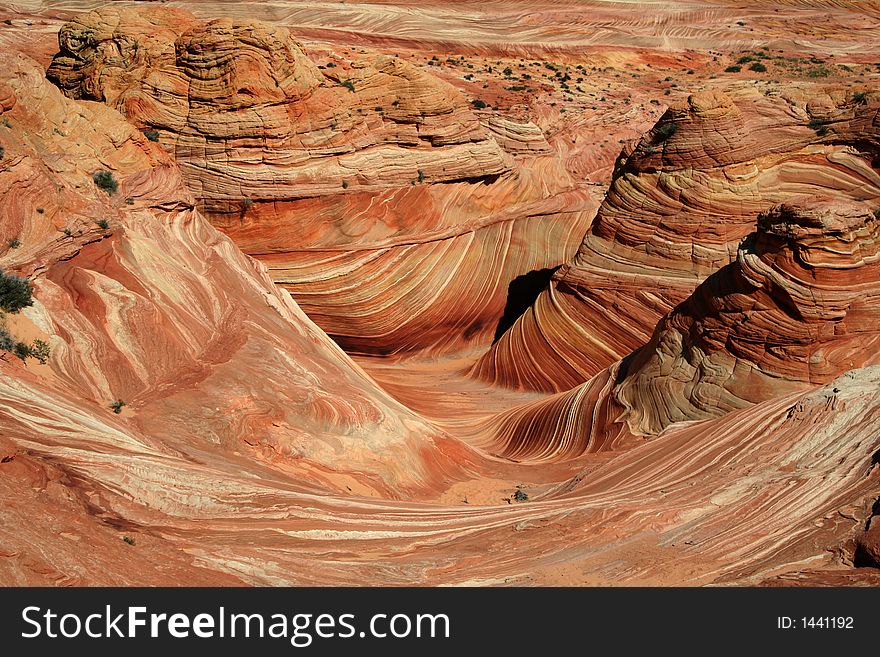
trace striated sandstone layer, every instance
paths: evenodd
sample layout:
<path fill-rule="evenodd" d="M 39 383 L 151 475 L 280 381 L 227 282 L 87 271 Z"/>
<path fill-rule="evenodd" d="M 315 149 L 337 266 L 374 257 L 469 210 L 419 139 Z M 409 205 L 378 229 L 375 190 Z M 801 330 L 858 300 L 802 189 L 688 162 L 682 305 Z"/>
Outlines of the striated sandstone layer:
<path fill-rule="evenodd" d="M 489 115 L 481 117 L 454 86 L 397 57 L 331 61 L 319 68 L 285 28 L 257 22 L 221 19 L 202 22 L 185 12 L 154 8 L 145 12 L 108 7 L 77 17 L 63 27 L 48 75 L 69 97 L 98 100 L 117 109 L 171 151 L 202 211 L 246 252 L 266 263 L 274 280 L 288 288 L 309 316 L 351 353 L 380 354 L 454 350 L 490 343 L 506 305 L 508 284 L 518 275 L 563 263 L 575 250 L 597 205 L 588 190 L 577 188 L 535 125 Z"/>
<path fill-rule="evenodd" d="M 376 61 L 312 65 L 283 29 L 248 21 L 206 21 L 159 7 L 129 18 L 113 10 L 74 17 L 52 75 L 74 99 L 65 99 L 26 58 L 0 56 L 0 190 L 0 268 L 32 277 L 36 305 L 3 319 L 18 338 L 47 340 L 52 353 L 45 364 L 0 353 L 0 582 L 11 584 L 528 584 L 647 585 L 865 583 L 875 575 L 880 395 L 876 332 L 877 261 L 875 96 L 837 93 L 786 102 L 744 91 L 700 96 L 670 114 L 639 144 L 625 145 L 614 187 L 681 198 L 681 211 L 644 218 L 636 202 L 627 216 L 610 195 L 590 234 L 591 192 L 565 172 L 599 167 L 598 150 L 564 143 L 578 131 L 548 135 L 527 122 L 453 103 L 454 122 L 476 119 L 471 144 L 498 148 L 508 170 L 482 180 L 385 182 L 378 158 L 358 170 L 363 179 L 324 193 L 334 157 L 272 130 L 309 134 L 309 121 L 331 110 L 307 104 L 319 93 L 376 117 L 382 115 L 362 87 L 393 85 Z M 595 292 L 619 318 L 629 314 L 627 293 L 640 292 L 631 308 L 645 332 L 638 340 L 613 324 L 606 333 L 615 346 L 586 382 L 542 356 L 557 395 L 504 389 L 460 373 L 474 358 L 434 359 L 440 352 L 483 344 L 499 331 L 504 298 L 533 267 L 547 275 L 583 241 L 587 245 L 561 276 L 595 261 Z M 593 26 L 626 10 L 626 3 L 592 5 L 555 3 L 521 15 L 542 35 L 557 16 L 572 16 L 558 43 L 588 26 L 596 40 L 714 42 L 742 30 L 713 31 L 724 12 L 683 11 L 701 30 L 681 31 L 680 17 L 629 23 L 631 36 Z M 266 7 L 192 2 L 190 6 L 284 13 L 305 22 L 322 13 L 391 17 L 376 29 L 436 15 L 428 5 L 401 10 L 383 5 L 291 6 L 283 2 Z M 696 211 L 735 181 L 767 171 L 766 186 L 754 197 L 744 184 L 743 208 L 708 214 Z M 765 145 L 751 136 L 753 124 L 782 145 L 739 170 L 733 162 L 719 165 L 725 179 L 713 179 L 712 159 Z M 178 109 L 181 80 L 197 127 L 174 130 L 136 120 Z M 344 146 L 352 156 L 371 153 L 388 134 L 384 117 Z M 382 145 L 438 159 L 449 151 L 433 116 L 430 143 Z M 302 312 L 303 307 L 353 353 L 416 353 L 422 360 L 359 358 L 363 370 Z M 715 141 L 733 106 L 741 108 L 745 126 Z M 120 189 L 108 195 L 93 183 L 96 171 L 112 171 Z M 497 24 L 485 25 L 478 48 L 537 49 L 492 43 Z M 320 176 L 290 184 L 285 172 L 314 165 Z M 403 67 L 398 71 L 439 90 L 435 76 Z M 755 216 L 795 196 L 809 196 L 763 215 L 753 236 Z M 284 276 L 302 304 L 271 284 Z M 351 92 L 338 83 L 362 72 L 364 81 Z M 279 107 L 309 109 L 285 124 Z M 651 272 L 623 291 L 625 273 Z M 659 130 L 673 120 L 682 127 L 658 142 Z M 655 293 L 654 321 L 638 310 Z M 707 180 L 690 198 L 686 179 Z M 278 165 L 276 154 L 307 158 Z M 828 49 L 848 41 L 840 29 Z M 546 109 L 543 125 L 563 117 Z"/>
<path fill-rule="evenodd" d="M 387 495 L 425 492 L 439 474 L 431 463 L 453 463 L 442 451 L 449 440 L 388 396 L 301 312 L 288 293 L 272 284 L 263 267 L 239 252 L 230 240 L 213 229 L 197 211 L 171 158 L 106 106 L 68 101 L 24 57 L 12 56 L 3 60 L 4 139 L 2 236 L 18 236 L 23 245 L 4 254 L 3 267 L 34 277 L 36 304 L 11 320 L 29 325 L 51 345 L 49 366 L 24 366 L 8 353 L 3 363 L 10 387 L 8 432 L 22 436 L 47 420 L 46 413 L 101 417 L 112 426 L 118 425 L 108 406 L 117 399 L 125 402 L 128 429 L 155 450 L 195 456 L 207 449 L 229 451 L 287 473 L 297 472 L 301 482 L 334 488 L 350 485 Z M 91 173 L 107 169 L 118 182 L 118 191 L 110 194 L 95 187 Z M 466 459 L 468 451 L 456 446 L 452 450 Z"/>
<path fill-rule="evenodd" d="M 821 194 L 833 199 L 880 202 L 880 178 L 875 167 L 880 155 L 880 96 L 875 92 L 858 94 L 836 90 L 808 100 L 795 94 L 768 97 L 746 88 L 733 97 L 715 91 L 692 95 L 684 106 L 671 108 L 630 154 L 623 155 L 605 199 L 576 256 L 556 273 L 547 289 L 511 329 L 474 365 L 473 376 L 502 385 L 537 390 L 560 391 L 573 387 L 646 342 L 659 318 L 691 294 L 701 280 L 736 257 L 738 242 L 752 230 L 755 216 L 770 206 L 800 195 Z"/>
<path fill-rule="evenodd" d="M 809 197 L 796 205 L 781 205 L 759 216 L 757 231 L 741 242 L 736 261 L 710 276 L 687 299 L 661 319 L 647 344 L 582 384 L 564 392 L 501 412 L 472 425 L 471 442 L 511 459 L 546 462 L 576 458 L 585 453 L 624 449 L 677 423 L 717 417 L 738 409 L 828 382 L 851 370 L 880 363 L 880 219 L 869 205 Z"/>
<path fill-rule="evenodd" d="M 705 418 L 798 389 L 827 382 L 852 369 L 875 363 L 880 359 L 880 220 L 866 204 L 843 205 L 839 200 L 807 199 L 800 205 L 781 205 L 758 217 L 758 231 L 742 242 L 735 262 L 719 270 L 700 285 L 689 298 L 661 320 L 649 342 L 625 360 L 618 377 L 622 382 L 614 389 L 617 400 L 627 409 L 624 417 L 633 432 L 655 434 L 675 422 Z"/>

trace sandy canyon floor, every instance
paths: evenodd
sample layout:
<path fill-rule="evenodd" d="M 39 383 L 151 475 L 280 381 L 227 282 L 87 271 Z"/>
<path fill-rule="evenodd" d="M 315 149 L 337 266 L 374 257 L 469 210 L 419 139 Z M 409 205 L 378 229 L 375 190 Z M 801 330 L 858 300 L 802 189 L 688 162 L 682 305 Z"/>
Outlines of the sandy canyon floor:
<path fill-rule="evenodd" d="M 0 312 L 0 328 L 10 341 L 0 358 L 0 584 L 11 585 L 866 585 L 880 581 L 880 3 L 825 0 L 646 2 L 79 2 L 0 3 L 0 270 L 30 281 L 33 304 Z M 14 344 L 50 347 L 48 356 L 16 354 Z"/>

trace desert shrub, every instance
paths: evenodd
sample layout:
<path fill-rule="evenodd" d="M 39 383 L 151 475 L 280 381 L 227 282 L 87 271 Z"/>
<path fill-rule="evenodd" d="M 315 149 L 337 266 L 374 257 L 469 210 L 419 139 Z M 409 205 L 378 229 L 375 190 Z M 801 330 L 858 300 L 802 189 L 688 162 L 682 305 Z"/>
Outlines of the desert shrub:
<path fill-rule="evenodd" d="M 11 249 L 16 249 L 20 247 L 22 243 L 21 242 L 18 238 L 13 238 L 8 241 L 8 247 Z"/>
<path fill-rule="evenodd" d="M 879 221 L 880 221 L 880 208 L 878 208 L 874 210 L 873 214 L 875 218 Z"/>
<path fill-rule="evenodd" d="M 425 175 L 423 170 L 419 169 L 418 172 L 418 180 L 421 184 L 425 179 Z"/>
<path fill-rule="evenodd" d="M 809 121 L 808 126 L 811 129 L 815 131 L 818 136 L 825 136 L 828 132 L 828 128 L 822 119 L 814 118 Z"/>
<path fill-rule="evenodd" d="M 0 325 L 0 350 L 5 351 L 12 351 L 15 345 L 15 340 L 8 330 L 5 325 Z"/>
<path fill-rule="evenodd" d="M 867 97 L 867 92 L 862 91 L 860 92 L 855 92 L 852 98 L 854 103 L 861 103 L 865 101 Z"/>
<path fill-rule="evenodd" d="M 30 355 L 30 347 L 26 343 L 20 342 L 16 342 L 13 347 L 12 353 L 23 361 Z"/>
<path fill-rule="evenodd" d="M 523 502 L 528 501 L 529 498 L 527 493 L 520 488 L 518 488 L 515 492 L 513 496 L 513 500 L 517 502 Z"/>
<path fill-rule="evenodd" d="M 354 92 L 355 88 L 354 84 L 351 80 L 347 80 L 341 83 L 341 84 L 352 92 Z"/>
<path fill-rule="evenodd" d="M 767 67 L 763 64 L 759 62 L 755 62 L 750 65 L 749 69 L 756 72 L 767 72 Z"/>
<path fill-rule="evenodd" d="M 488 106 L 486 102 L 480 99 L 475 99 L 471 101 L 472 106 L 477 109 L 483 109 L 487 107 Z"/>
<path fill-rule="evenodd" d="M 123 408 L 127 403 L 122 400 L 116 400 L 110 404 L 110 408 L 112 409 L 115 414 L 120 414 Z"/>
<path fill-rule="evenodd" d="M 46 364 L 50 354 L 50 346 L 44 341 L 36 338 L 29 347 L 29 356 L 35 359 L 42 364 Z"/>
<path fill-rule="evenodd" d="M 737 73 L 741 71 L 741 67 L 738 65 L 732 65 L 725 68 L 725 72 L 732 73 Z"/>
<path fill-rule="evenodd" d="M 98 227 L 105 230 L 109 229 L 109 221 L 106 219 L 101 219 L 96 221 L 96 223 Z"/>
<path fill-rule="evenodd" d="M 655 131 L 655 142 L 662 142 L 667 140 L 678 131 L 679 127 L 676 123 L 669 123 L 661 126 Z"/>
<path fill-rule="evenodd" d="M 118 191 L 118 184 L 111 171 L 100 171 L 93 174 L 93 180 L 97 187 L 111 195 Z"/>
<path fill-rule="evenodd" d="M 123 537 L 123 541 L 127 544 L 133 546 L 137 543 L 136 542 L 135 539 L 127 535 Z"/>
<path fill-rule="evenodd" d="M 143 133 L 148 140 L 152 142 L 159 142 L 160 133 L 158 131 L 150 130 L 145 130 Z"/>
<path fill-rule="evenodd" d="M 12 274 L 8 274 L 0 270 L 0 309 L 7 312 L 14 313 L 33 304 L 32 291 L 27 279 L 16 276 Z"/>
<path fill-rule="evenodd" d="M 740 57 L 737 61 L 738 64 L 745 64 L 753 61 L 754 57 L 750 55 L 747 55 Z"/>

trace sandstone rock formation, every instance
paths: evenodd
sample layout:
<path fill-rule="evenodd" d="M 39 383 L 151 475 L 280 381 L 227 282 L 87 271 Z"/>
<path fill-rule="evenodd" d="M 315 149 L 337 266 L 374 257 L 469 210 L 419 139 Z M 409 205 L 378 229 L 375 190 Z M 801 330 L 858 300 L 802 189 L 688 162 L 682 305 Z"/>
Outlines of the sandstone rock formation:
<path fill-rule="evenodd" d="M 879 156 L 880 98 L 875 92 L 858 95 L 836 92 L 806 102 L 805 98 L 764 96 L 747 90 L 734 97 L 710 92 L 691 96 L 686 106 L 670 109 L 633 152 L 619 163 L 612 185 L 575 258 L 556 273 L 548 289 L 510 331 L 475 366 L 474 375 L 483 380 L 528 389 L 558 391 L 573 387 L 647 341 L 658 319 L 686 297 L 707 276 L 736 257 L 738 242 L 753 229 L 754 217 L 769 206 L 799 196 L 819 193 L 836 199 L 880 202 L 880 179 L 874 166 Z"/>
<path fill-rule="evenodd" d="M 472 441 L 493 452 L 516 460 L 551 461 L 575 458 L 585 453 L 623 449 L 638 443 L 641 437 L 658 435 L 675 423 L 706 419 L 832 381 L 851 370 L 880 363 L 880 220 L 869 205 L 810 197 L 795 205 L 780 205 L 759 216 L 756 232 L 743 240 L 735 262 L 720 269 L 660 321 L 648 343 L 578 387 L 495 415 L 476 425 Z"/>
<path fill-rule="evenodd" d="M 837 200 L 805 199 L 801 205 L 781 205 L 758 217 L 758 231 L 741 243 L 736 262 L 719 270 L 702 283 L 693 294 L 662 320 L 648 343 L 623 362 L 614 396 L 628 409 L 624 417 L 632 431 L 655 434 L 674 422 L 708 417 L 808 386 L 827 383 L 847 371 L 880 361 L 880 220 L 866 204 L 843 205 Z"/>
<path fill-rule="evenodd" d="M 23 438 L 49 417 L 74 414 L 82 422 L 95 415 L 119 432 L 108 405 L 122 399 L 129 419 L 126 440 L 153 450 L 195 455 L 211 449 L 244 454 L 315 485 L 338 487 L 348 470 L 363 478 L 362 490 L 424 491 L 434 476 L 426 467 L 447 439 L 389 397 L 302 313 L 286 292 L 272 285 L 263 267 L 245 256 L 201 217 L 172 159 L 110 109 L 98 104 L 85 105 L 65 99 L 25 57 L 3 59 L 4 134 L 2 236 L 18 235 L 22 245 L 5 253 L 2 267 L 34 277 L 36 304 L 16 320 L 51 344 L 50 371 L 33 372 L 8 354 L 4 361 L 7 404 L 14 412 L 4 418 L 6 435 Z M 109 194 L 94 185 L 92 173 L 104 169 L 112 173 L 119 190 Z"/>
<path fill-rule="evenodd" d="M 84 14 L 64 26 L 48 76 L 70 97 L 99 100 L 119 110 L 171 151 L 201 209 L 245 251 L 267 263 L 274 280 L 287 286 L 308 314 L 346 349 L 367 354 L 459 349 L 475 344 L 488 344 L 505 307 L 508 282 L 525 272 L 561 264 L 575 250 L 595 206 L 588 192 L 577 190 L 536 126 L 488 116 L 484 124 L 456 88 L 398 58 L 383 55 L 374 61 L 330 62 L 320 70 L 286 29 L 256 22 L 225 19 L 202 22 L 185 12 L 139 12 L 111 7 Z M 523 249 L 518 245 L 535 241 L 535 248 Z M 384 281 L 396 279 L 393 291 Z"/>
<path fill-rule="evenodd" d="M 80 13 L 63 29 L 49 84 L 40 65 L 20 55 L 0 54 L 0 269 L 30 278 L 35 304 L 0 320 L 18 339 L 43 339 L 52 349 L 45 363 L 0 350 L 0 583 L 53 585 L 562 584 L 701 585 L 875 582 L 880 436 L 877 92 L 778 95 L 744 90 L 693 95 L 636 144 L 626 144 L 611 188 L 594 223 L 592 189 L 565 171 L 598 169 L 598 150 L 560 147 L 562 137 L 497 112 L 474 111 L 451 85 L 397 58 L 312 57 L 282 28 L 246 20 L 203 21 L 184 11 L 158 8 Z M 546 291 L 468 376 L 466 371 L 497 332 L 519 284 L 544 280 L 567 258 Z M 283 2 L 277 10 L 302 22 L 319 10 L 369 16 L 373 6 L 291 9 Z M 548 6 L 531 21 L 544 36 L 548 15 L 582 16 L 581 7 Z M 678 30 L 672 20 L 649 28 L 665 39 L 706 39 Z M 597 31 L 596 40 L 646 38 Z M 481 49 L 493 37 L 494 23 L 481 32 Z"/>

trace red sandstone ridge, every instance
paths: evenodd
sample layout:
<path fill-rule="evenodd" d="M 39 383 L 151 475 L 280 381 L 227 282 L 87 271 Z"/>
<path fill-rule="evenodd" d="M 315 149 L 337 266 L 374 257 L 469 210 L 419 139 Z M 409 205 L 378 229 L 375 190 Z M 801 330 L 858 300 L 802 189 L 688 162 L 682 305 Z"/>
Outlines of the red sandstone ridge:
<path fill-rule="evenodd" d="M 869 205 L 809 199 L 799 206 L 781 205 L 758 217 L 758 232 L 744 239 L 735 261 L 704 281 L 691 296 L 661 321 L 648 344 L 623 362 L 614 396 L 627 410 L 623 417 L 636 433 L 656 433 L 675 422 L 709 417 L 794 390 L 829 382 L 849 370 L 880 362 L 880 221 Z"/>
<path fill-rule="evenodd" d="M 589 452 L 620 450 L 637 443 L 640 437 L 658 435 L 673 424 L 722 416 L 734 410 L 824 384 L 851 370 L 880 363 L 880 219 L 865 205 L 811 197 L 796 205 L 781 205 L 758 217 L 757 231 L 741 242 L 736 261 L 707 278 L 689 297 L 660 321 L 649 343 L 575 388 L 487 418 L 476 436 L 491 436 L 485 447 L 512 459 L 542 461 L 575 458 Z"/>
<path fill-rule="evenodd" d="M 831 91 L 817 98 L 762 95 L 751 89 L 732 96 L 711 92 L 691 96 L 686 105 L 671 109 L 619 164 L 611 187 L 575 258 L 555 274 L 550 285 L 531 308 L 473 369 L 478 378 L 507 386 L 556 391 L 573 387 L 647 341 L 657 320 L 686 297 L 707 276 L 736 257 L 737 243 L 752 230 L 755 216 L 769 206 L 801 195 L 822 194 L 835 199 L 880 202 L 880 180 L 873 166 L 880 155 L 880 95 Z"/>
<path fill-rule="evenodd" d="M 0 342 L 0 584 L 407 584 L 724 585 L 870 582 L 876 571 L 880 430 L 877 126 L 876 49 L 845 30 L 861 13 L 826 7 L 827 28 L 802 20 L 820 11 L 747 11 L 756 28 L 740 29 L 720 3 L 661 6 L 649 22 L 624 3 L 410 5 L 280 3 L 190 3 L 199 15 L 161 7 L 77 13 L 75 0 L 58 10 L 0 15 L 4 43 L 42 58 L 0 55 L 0 269 L 29 277 L 35 305 L 0 315 L 2 326 L 18 340 L 45 340 L 49 356 L 19 359 Z M 780 40 L 756 54 L 754 41 L 795 15 L 797 35 L 828 60 L 813 64 Z M 469 369 L 517 308 L 566 259 L 549 288 L 469 376 Z M 721 76 L 743 47 L 770 69 Z M 612 186 L 594 223 L 592 198 L 621 145 Z M 43 76 L 58 28 L 62 33 L 49 84 Z M 385 54 L 347 47 L 350 42 L 384 44 Z M 486 164 L 501 163 L 497 173 L 466 178 Z M 213 9 L 241 19 L 207 20 Z M 631 138 L 667 112 L 641 140 Z"/>
<path fill-rule="evenodd" d="M 99 418 L 110 441 L 114 434 L 132 450 L 193 455 L 216 451 L 265 463 L 266 472 L 296 473 L 301 484 L 334 489 L 345 484 L 390 495 L 427 490 L 436 475 L 430 462 L 447 462 L 441 447 L 448 440 L 380 390 L 297 306 L 286 292 L 273 285 L 262 266 L 242 254 L 196 211 L 173 160 L 110 108 L 66 100 L 26 58 L 12 56 L 2 61 L 3 120 L 10 126 L 3 133 L 3 197 L 0 233 L 5 240 L 17 235 L 22 245 L 4 255 L 3 267 L 34 276 L 36 304 L 19 316 L 9 316 L 16 330 L 35 332 L 52 346 L 48 367 L 24 367 L 8 353 L 3 361 L 6 401 L 16 412 L 4 418 L 6 435 L 23 437 L 38 424 L 57 420 L 85 439 L 89 418 Z M 117 182 L 119 191 L 108 193 L 96 187 L 91 174 L 107 169 Z M 133 419 L 120 423 L 108 409 L 114 400 L 123 400 Z M 41 420 L 26 420 L 31 412 Z"/>
<path fill-rule="evenodd" d="M 595 206 L 588 191 L 577 188 L 535 124 L 479 115 L 455 87 L 396 57 L 330 62 L 318 69 L 287 29 L 256 22 L 225 19 L 202 22 L 186 13 L 155 8 L 146 13 L 111 7 L 79 16 L 60 30 L 59 50 L 47 74 L 70 97 L 103 101 L 149 132 L 172 153 L 200 207 L 212 222 L 233 238 L 242 249 L 267 264 L 275 281 L 286 285 L 311 318 L 348 350 L 367 354 L 457 349 L 490 342 L 504 309 L 509 281 L 523 273 L 560 264 L 575 250 Z M 535 249 L 518 247 L 535 241 Z"/>

